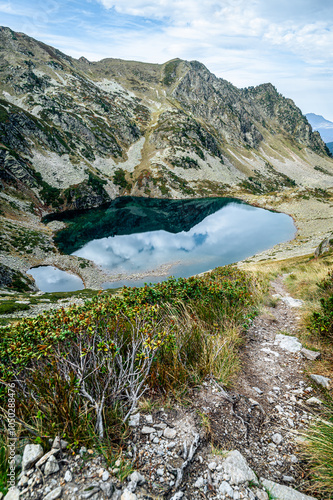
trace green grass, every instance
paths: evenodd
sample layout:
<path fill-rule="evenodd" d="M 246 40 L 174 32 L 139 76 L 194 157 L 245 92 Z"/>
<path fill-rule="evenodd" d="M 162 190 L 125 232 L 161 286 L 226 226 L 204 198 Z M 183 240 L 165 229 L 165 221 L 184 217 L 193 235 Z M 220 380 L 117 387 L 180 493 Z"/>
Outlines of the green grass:
<path fill-rule="evenodd" d="M 324 496 L 324 498 L 328 500 L 333 498 L 333 409 L 332 402 L 321 420 L 317 419 L 314 424 L 310 427 L 309 431 L 306 436 L 306 441 L 304 445 L 306 458 L 309 462 L 312 476 L 315 481 L 315 486 L 318 492 Z"/>
<path fill-rule="evenodd" d="M 2 301 L 4 302 L 0 302 L 0 315 L 3 314 L 11 314 L 18 311 L 28 310 L 29 309 L 29 305 L 25 304 L 19 304 L 13 301 Z"/>

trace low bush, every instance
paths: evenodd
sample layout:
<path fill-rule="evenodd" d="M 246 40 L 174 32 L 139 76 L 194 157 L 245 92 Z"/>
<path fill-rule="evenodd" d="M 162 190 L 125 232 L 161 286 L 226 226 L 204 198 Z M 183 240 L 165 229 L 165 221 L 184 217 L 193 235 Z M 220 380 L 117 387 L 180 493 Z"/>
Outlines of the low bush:
<path fill-rule="evenodd" d="M 204 276 L 178 280 L 171 278 L 164 282 L 139 288 L 123 288 L 119 296 L 100 295 L 80 306 L 50 312 L 31 319 L 25 319 L 14 326 L 3 329 L 0 341 L 0 406 L 5 409 L 6 385 L 10 382 L 15 382 L 17 403 L 16 414 L 17 420 L 25 430 L 46 438 L 60 434 L 73 443 L 88 443 L 104 436 L 104 428 L 108 427 L 108 438 L 116 445 L 126 433 L 126 420 L 142 395 L 147 392 L 163 395 L 198 384 L 207 376 L 214 376 L 227 385 L 238 368 L 237 347 L 241 341 L 240 332 L 249 322 L 256 312 L 255 283 L 245 273 L 228 265 Z"/>

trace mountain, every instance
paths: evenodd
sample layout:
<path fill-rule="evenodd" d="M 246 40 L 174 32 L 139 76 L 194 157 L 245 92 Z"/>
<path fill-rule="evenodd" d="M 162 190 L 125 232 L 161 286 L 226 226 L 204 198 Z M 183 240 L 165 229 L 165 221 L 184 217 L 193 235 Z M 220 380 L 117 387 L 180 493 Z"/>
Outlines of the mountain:
<path fill-rule="evenodd" d="M 313 129 L 314 130 L 319 132 L 322 138 L 325 143 L 328 143 L 333 141 L 333 122 L 326 120 L 323 116 L 314 114 L 315 113 L 309 113 L 305 115 L 307 118 Z"/>
<path fill-rule="evenodd" d="M 332 163 L 324 143 L 292 100 L 285 98 L 269 83 L 240 90 L 224 79 L 215 77 L 201 62 L 176 59 L 160 65 L 113 59 L 91 62 L 83 57 L 77 60 L 27 35 L 2 27 L 0 31 L 0 177 L 3 193 L 19 193 L 20 199 L 31 204 L 31 210 L 48 211 L 95 207 L 119 195 L 179 198 L 222 194 L 236 187 L 260 193 L 297 185 L 332 186 L 333 177 L 326 173 L 332 171 Z M 3 198 L 4 213 L 13 210 Z M 323 173 L 319 174 L 313 167 L 318 165 Z"/>

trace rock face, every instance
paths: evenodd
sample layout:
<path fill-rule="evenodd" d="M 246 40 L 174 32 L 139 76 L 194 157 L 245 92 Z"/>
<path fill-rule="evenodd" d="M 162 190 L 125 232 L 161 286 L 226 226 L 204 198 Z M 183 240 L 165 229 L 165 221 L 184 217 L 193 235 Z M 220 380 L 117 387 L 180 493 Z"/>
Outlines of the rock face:
<path fill-rule="evenodd" d="M 36 204 L 54 210 L 69 208 L 80 209 L 99 205 L 121 194 L 129 194 L 154 197 L 187 197 L 202 196 L 206 192 L 219 194 L 230 186 L 241 185 L 254 192 L 264 192 L 300 184 L 332 185 L 333 162 L 328 156 L 324 143 L 292 101 L 285 98 L 269 83 L 241 90 L 214 75 L 202 64 L 196 61 L 173 60 L 161 65 L 108 59 L 92 63 L 82 57 L 76 60 L 47 45 L 8 28 L 0 28 L 0 181 L 21 191 Z"/>

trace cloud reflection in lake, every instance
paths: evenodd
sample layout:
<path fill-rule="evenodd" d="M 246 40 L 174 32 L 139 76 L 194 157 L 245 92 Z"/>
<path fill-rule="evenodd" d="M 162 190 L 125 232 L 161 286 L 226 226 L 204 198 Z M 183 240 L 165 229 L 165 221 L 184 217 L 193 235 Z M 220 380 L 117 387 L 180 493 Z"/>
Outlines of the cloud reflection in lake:
<path fill-rule="evenodd" d="M 175 234 L 162 230 L 151 231 L 124 235 L 117 235 L 90 241 L 73 254 L 91 260 L 100 266 L 109 270 L 115 275 L 122 274 L 127 276 L 137 273 L 148 273 L 166 264 L 171 265 L 169 275 L 186 277 L 215 267 L 237 261 L 271 247 L 280 242 L 290 240 L 295 235 L 295 227 L 291 218 L 284 214 L 276 213 L 243 204 L 231 203 L 207 217 L 187 231 L 182 231 Z"/>

